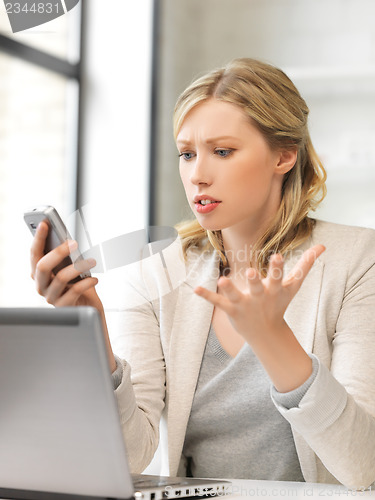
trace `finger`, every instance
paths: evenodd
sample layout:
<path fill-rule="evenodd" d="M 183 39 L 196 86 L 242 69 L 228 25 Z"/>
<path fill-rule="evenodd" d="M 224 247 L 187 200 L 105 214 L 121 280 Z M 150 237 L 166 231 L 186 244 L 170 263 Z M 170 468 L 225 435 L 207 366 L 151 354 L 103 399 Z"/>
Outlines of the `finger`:
<path fill-rule="evenodd" d="M 79 276 L 83 272 L 87 271 L 96 265 L 96 261 L 93 259 L 88 259 L 80 262 L 79 265 L 79 269 L 73 264 L 59 271 L 51 282 L 45 294 L 45 297 L 48 303 L 55 304 L 58 299 L 63 295 L 71 281 Z"/>
<path fill-rule="evenodd" d="M 314 263 L 318 258 L 325 250 L 325 247 L 322 245 L 317 245 L 305 251 L 302 256 L 283 282 L 283 286 L 292 288 L 295 293 L 297 292 Z"/>
<path fill-rule="evenodd" d="M 72 265 L 75 270 L 76 270 L 77 274 L 78 275 L 83 273 L 96 266 L 96 260 L 93 258 L 89 258 L 85 259 L 81 256 L 75 260 Z M 69 267 L 65 268 L 63 269 L 69 269 L 67 268 Z"/>
<path fill-rule="evenodd" d="M 35 274 L 36 266 L 38 262 L 44 255 L 44 250 L 49 229 L 47 222 L 42 222 L 38 225 L 30 250 L 31 274 L 31 276 L 34 280 Z"/>
<path fill-rule="evenodd" d="M 230 279 L 223 277 L 221 277 L 218 282 L 218 288 L 221 290 L 225 297 L 227 297 L 232 303 L 236 303 L 240 301 L 243 297 L 243 295 L 239 289 L 234 285 Z"/>
<path fill-rule="evenodd" d="M 262 282 L 262 278 L 257 270 L 253 268 L 249 268 L 246 272 L 246 277 L 247 277 L 250 294 L 254 296 L 259 296 L 263 294 L 264 292 L 264 286 Z"/>
<path fill-rule="evenodd" d="M 52 281 L 52 273 L 53 269 L 59 265 L 64 259 L 70 255 L 70 251 L 77 247 L 77 242 L 66 241 L 54 249 L 49 252 L 45 255 L 37 262 L 34 277 L 37 284 L 37 289 L 40 294 L 43 295 Z"/>
<path fill-rule="evenodd" d="M 82 280 L 78 282 L 71 286 L 69 290 L 65 293 L 58 299 L 56 301 L 54 305 L 57 307 L 62 307 L 66 306 L 75 305 L 80 297 L 91 288 L 95 287 L 98 282 L 98 278 L 90 277 Z"/>
<path fill-rule="evenodd" d="M 283 272 L 284 263 L 283 258 L 279 253 L 272 255 L 270 260 L 269 267 L 267 275 L 268 288 L 271 293 L 274 293 L 280 290 L 282 286 Z"/>
<path fill-rule="evenodd" d="M 203 287 L 198 286 L 194 290 L 195 293 L 208 301 L 216 307 L 218 307 L 229 314 L 231 310 L 231 304 L 229 300 L 225 297 L 214 292 L 210 291 Z"/>

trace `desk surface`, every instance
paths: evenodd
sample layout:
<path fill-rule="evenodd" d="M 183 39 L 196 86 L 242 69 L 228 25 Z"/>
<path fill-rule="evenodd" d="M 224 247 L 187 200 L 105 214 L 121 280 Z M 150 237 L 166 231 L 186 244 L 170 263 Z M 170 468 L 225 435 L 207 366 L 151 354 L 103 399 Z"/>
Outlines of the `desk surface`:
<path fill-rule="evenodd" d="M 272 481 L 250 480 L 231 480 L 233 494 L 225 496 L 225 500 L 242 498 L 251 499 L 292 499 L 301 500 L 318 499 L 322 500 L 326 499 L 345 500 L 350 499 L 375 498 L 375 488 L 370 488 L 364 491 L 349 490 L 343 486 L 337 485 L 295 482 Z"/>
<path fill-rule="evenodd" d="M 339 485 L 321 484 L 314 483 L 294 482 L 255 480 L 230 480 L 232 484 L 231 489 L 231 493 L 227 495 L 219 495 L 219 497 L 213 497 L 225 500 L 239 500 L 239 498 L 256 500 L 275 499 L 279 500 L 288 499 L 302 500 L 318 499 L 322 500 L 331 498 L 336 500 L 361 499 L 371 498 L 375 499 L 375 488 L 370 488 L 365 491 L 361 491 L 349 490 L 343 486 Z M 203 499 L 205 497 L 194 497 Z"/>

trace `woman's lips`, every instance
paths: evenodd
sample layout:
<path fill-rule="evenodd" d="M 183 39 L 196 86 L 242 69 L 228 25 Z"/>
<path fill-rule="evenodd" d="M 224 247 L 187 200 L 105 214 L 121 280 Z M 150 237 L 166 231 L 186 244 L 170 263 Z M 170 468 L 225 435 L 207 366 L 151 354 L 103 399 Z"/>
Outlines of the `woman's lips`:
<path fill-rule="evenodd" d="M 195 208 L 198 213 L 204 214 L 212 212 L 221 202 L 217 201 L 203 205 L 197 201 L 195 204 Z"/>

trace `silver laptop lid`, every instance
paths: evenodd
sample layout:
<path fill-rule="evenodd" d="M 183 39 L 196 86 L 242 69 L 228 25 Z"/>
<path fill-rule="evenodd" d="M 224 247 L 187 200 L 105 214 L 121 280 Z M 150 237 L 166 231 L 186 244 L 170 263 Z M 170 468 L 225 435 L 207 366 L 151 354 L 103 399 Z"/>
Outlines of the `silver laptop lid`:
<path fill-rule="evenodd" d="M 128 467 L 124 443 L 120 428 L 116 403 L 98 312 L 93 308 L 76 307 L 59 309 L 41 308 L 0 309 L 0 491 L 15 490 L 69 494 L 99 497 L 126 499 L 133 497 L 133 487 Z"/>

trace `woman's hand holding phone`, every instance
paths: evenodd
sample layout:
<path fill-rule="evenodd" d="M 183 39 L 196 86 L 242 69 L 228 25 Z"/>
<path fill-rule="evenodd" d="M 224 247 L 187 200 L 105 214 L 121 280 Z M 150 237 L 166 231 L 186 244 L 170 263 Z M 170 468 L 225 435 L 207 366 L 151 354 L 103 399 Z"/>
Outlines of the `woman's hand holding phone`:
<path fill-rule="evenodd" d="M 66 241 L 44 255 L 44 250 L 49 229 L 48 224 L 43 221 L 38 226 L 31 248 L 31 275 L 35 282 L 38 293 L 46 298 L 47 302 L 57 307 L 86 305 L 95 307 L 101 311 L 103 307 L 94 287 L 98 282 L 97 278 L 91 277 L 86 278 L 73 283 L 69 283 L 76 278 L 83 272 L 93 268 L 96 264 L 94 259 L 83 260 L 78 263 L 67 266 L 62 269 L 55 275 L 53 271 L 71 252 L 76 246 L 76 242 Z"/>

